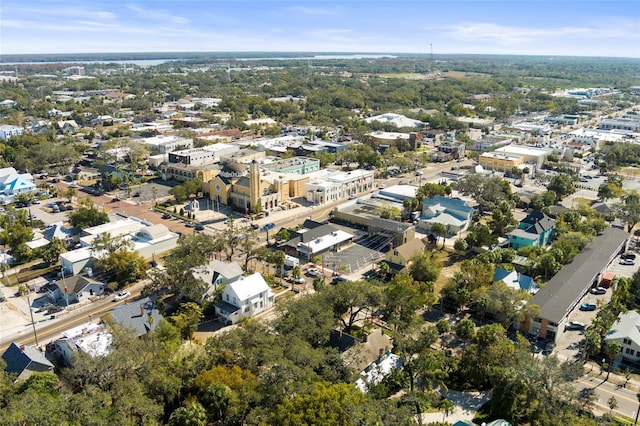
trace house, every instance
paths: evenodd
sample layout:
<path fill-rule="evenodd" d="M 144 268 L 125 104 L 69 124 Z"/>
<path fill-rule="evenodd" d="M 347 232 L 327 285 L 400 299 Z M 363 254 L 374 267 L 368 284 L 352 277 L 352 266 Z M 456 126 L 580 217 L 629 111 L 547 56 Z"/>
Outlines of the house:
<path fill-rule="evenodd" d="M 55 126 L 57 131 L 63 134 L 75 133 L 78 131 L 79 127 L 75 120 L 67 120 L 63 121 L 60 121 L 56 122 Z"/>
<path fill-rule="evenodd" d="M 235 324 L 243 318 L 247 317 L 252 317 L 261 312 L 272 307 L 274 303 L 274 295 L 271 289 L 263 278 L 260 273 L 255 273 L 249 276 L 241 278 L 229 284 L 222 290 L 221 297 L 221 301 L 215 304 L 215 311 L 226 325 Z"/>
<path fill-rule="evenodd" d="M 516 250 L 522 247 L 535 246 L 543 247 L 550 243 L 555 227 L 555 220 L 551 218 L 544 213 L 538 211 L 534 211 L 528 215 L 519 223 L 518 228 L 508 234 L 509 245 Z"/>
<path fill-rule="evenodd" d="M 20 126 L 8 125 L 0 125 L 0 140 L 4 140 L 5 141 L 10 139 L 11 137 L 16 136 L 22 135 L 24 132 L 24 128 Z"/>
<path fill-rule="evenodd" d="M 13 342 L 2 355 L 2 358 L 6 364 L 5 370 L 8 374 L 15 375 L 15 382 L 26 379 L 34 373 L 48 371 L 53 372 L 54 368 L 53 364 L 47 359 L 44 354 L 39 348 L 22 345 Z"/>
<path fill-rule="evenodd" d="M 411 258 L 424 251 L 427 245 L 428 241 L 424 239 L 413 239 L 403 244 L 392 249 L 385 255 L 385 261 L 392 266 L 391 264 L 401 266 L 402 269 L 408 265 Z"/>
<path fill-rule="evenodd" d="M 111 350 L 112 335 L 105 329 L 105 324 L 102 322 L 98 323 L 87 323 L 63 332 L 63 337 L 53 342 L 53 354 L 67 366 L 72 366 L 74 356 L 78 351 L 83 352 L 94 358 L 106 356 Z"/>
<path fill-rule="evenodd" d="M 367 392 L 369 385 L 374 385 L 379 383 L 387 376 L 396 370 L 401 370 L 403 365 L 402 360 L 399 356 L 388 351 L 368 366 L 365 370 L 360 373 L 362 377 L 356 380 L 356 387 L 363 392 Z"/>
<path fill-rule="evenodd" d="M 55 282 L 51 285 L 47 285 L 47 295 L 50 300 L 55 301 L 61 301 L 71 303 L 77 303 L 90 297 L 102 295 L 107 285 L 85 276 L 76 275 L 74 276 L 64 277 L 63 279 Z"/>
<path fill-rule="evenodd" d="M 509 287 L 516 290 L 522 290 L 533 293 L 537 292 L 538 288 L 533 278 L 515 271 L 508 271 L 500 268 L 496 268 L 493 279 L 494 282 L 502 282 Z"/>
<path fill-rule="evenodd" d="M 603 340 L 608 343 L 614 341 L 621 345 L 621 354 L 624 360 L 636 363 L 640 358 L 640 313 L 634 310 L 620 313 L 617 320 Z"/>
<path fill-rule="evenodd" d="M 101 318 L 107 324 L 119 326 L 123 328 L 133 330 L 139 338 L 147 335 L 156 329 L 163 317 L 153 301 L 148 297 L 118 305 Z"/>
<path fill-rule="evenodd" d="M 589 244 L 574 258 L 572 262 L 565 266 L 536 293 L 530 302 L 540 307 L 538 317 L 523 323 L 521 327 L 522 331 L 541 338 L 555 341 L 558 331 L 565 323 L 569 314 L 580 302 L 582 298 L 592 286 L 600 282 L 608 267 L 618 254 L 624 251 L 630 235 L 626 231 L 611 227 L 606 229 Z"/>
<path fill-rule="evenodd" d="M 448 236 L 454 235 L 466 230 L 471 222 L 473 212 L 473 208 L 460 198 L 456 198 L 444 197 L 438 195 L 432 198 L 425 198 L 423 201 L 422 215 L 419 219 L 418 227 L 430 231 L 431 227 L 434 223 L 440 223 L 446 226 Z"/>
<path fill-rule="evenodd" d="M 28 173 L 19 173 L 12 167 L 0 168 L 0 203 L 5 204 L 12 203 L 15 199 L 15 195 L 25 193 L 29 193 L 37 191 L 33 176 Z"/>
<path fill-rule="evenodd" d="M 194 278 L 200 279 L 206 283 L 207 288 L 201 300 L 211 300 L 216 295 L 217 290 L 241 278 L 243 274 L 242 268 L 235 262 L 226 262 L 214 259 L 207 264 L 193 269 L 192 274 Z"/>

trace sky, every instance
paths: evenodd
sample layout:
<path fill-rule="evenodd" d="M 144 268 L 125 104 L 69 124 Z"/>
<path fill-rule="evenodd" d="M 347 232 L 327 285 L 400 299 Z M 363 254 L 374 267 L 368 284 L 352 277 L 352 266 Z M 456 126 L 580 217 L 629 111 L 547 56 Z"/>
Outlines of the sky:
<path fill-rule="evenodd" d="M 0 54 L 39 53 L 60 53 L 234 51 L 272 51 L 402 53 L 467 54 L 501 54 L 629 57 L 640 58 L 640 1 L 574 0 L 541 1 L 533 0 L 488 1 L 478 0 L 350 0 L 346 1 L 212 0 L 137 0 L 1 0 L 0 5 Z"/>

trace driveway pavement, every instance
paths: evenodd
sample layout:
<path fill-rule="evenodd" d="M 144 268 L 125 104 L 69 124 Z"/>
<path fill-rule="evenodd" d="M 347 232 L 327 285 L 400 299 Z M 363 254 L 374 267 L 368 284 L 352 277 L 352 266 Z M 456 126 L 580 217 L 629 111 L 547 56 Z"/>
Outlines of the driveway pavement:
<path fill-rule="evenodd" d="M 422 424 L 427 424 L 435 422 L 441 422 L 445 421 L 451 424 L 461 420 L 471 421 L 475 416 L 479 408 L 488 401 L 490 400 L 490 392 L 484 392 L 480 393 L 476 392 L 461 392 L 453 390 L 443 393 L 443 397 L 454 403 L 455 407 L 452 413 L 445 417 L 444 412 L 434 413 L 426 413 L 422 415 Z"/>

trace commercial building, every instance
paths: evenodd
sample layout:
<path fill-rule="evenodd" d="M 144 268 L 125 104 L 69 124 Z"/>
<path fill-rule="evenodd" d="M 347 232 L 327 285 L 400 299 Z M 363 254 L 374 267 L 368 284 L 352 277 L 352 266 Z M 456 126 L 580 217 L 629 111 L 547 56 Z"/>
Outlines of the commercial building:
<path fill-rule="evenodd" d="M 495 149 L 495 153 L 518 156 L 522 157 L 524 163 L 536 165 L 534 168 L 541 168 L 549 155 L 552 154 L 553 150 L 548 148 L 544 148 L 515 144 L 511 144 Z"/>
<path fill-rule="evenodd" d="M 581 251 L 569 264 L 564 267 L 537 292 L 530 302 L 539 306 L 540 310 L 537 317 L 522 324 L 521 329 L 529 334 L 555 341 L 559 329 L 563 327 L 569 314 L 580 302 L 583 297 L 593 285 L 598 284 L 601 278 L 607 271 L 608 266 L 625 247 L 630 235 L 621 229 L 611 227 L 606 229 Z"/>
<path fill-rule="evenodd" d="M 161 135 L 158 136 L 140 139 L 137 141 L 148 146 L 151 152 L 156 153 L 167 153 L 179 150 L 191 149 L 193 146 L 193 139 L 176 136 L 167 136 Z"/>
<path fill-rule="evenodd" d="M 200 148 L 195 148 L 184 150 L 170 152 L 168 157 L 169 159 L 169 163 L 180 163 L 185 165 L 198 166 L 213 164 L 219 162 L 221 157 L 235 152 L 239 150 L 239 146 L 225 143 L 217 143 L 219 144 L 210 145 Z"/>
<path fill-rule="evenodd" d="M 480 155 L 478 159 L 479 165 L 488 170 L 493 170 L 503 172 L 511 171 L 513 168 L 524 164 L 524 160 L 523 156 L 496 152 L 488 152 Z"/>
<path fill-rule="evenodd" d="M 326 177 L 315 179 L 303 185 L 306 200 L 315 204 L 325 204 L 372 190 L 374 185 L 374 171 L 358 169 L 347 172 L 330 172 Z"/>
<path fill-rule="evenodd" d="M 280 159 L 270 162 L 268 162 L 263 160 L 262 169 L 266 171 L 271 171 L 279 173 L 294 173 L 303 175 L 315 172 L 320 170 L 320 162 L 318 159 L 307 157 L 292 157 L 294 158 Z"/>

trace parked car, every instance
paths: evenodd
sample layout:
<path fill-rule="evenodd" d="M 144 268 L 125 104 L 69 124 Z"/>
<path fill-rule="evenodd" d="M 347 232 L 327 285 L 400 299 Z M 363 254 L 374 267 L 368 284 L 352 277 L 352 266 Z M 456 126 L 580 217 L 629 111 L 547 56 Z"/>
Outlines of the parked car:
<path fill-rule="evenodd" d="M 350 280 L 347 277 L 343 276 L 337 276 L 339 277 L 335 277 L 332 281 L 332 284 L 337 284 L 341 282 L 346 282 Z"/>
<path fill-rule="evenodd" d="M 199 223 L 195 225 L 195 230 L 198 231 L 204 231 L 205 227 L 205 226 Z"/>
<path fill-rule="evenodd" d="M 592 294 L 597 295 L 602 295 L 606 293 L 607 289 L 604 287 L 595 287 L 590 290 L 591 295 Z"/>
<path fill-rule="evenodd" d="M 358 197 L 354 194 L 350 194 L 348 198 L 351 200 L 355 199 Z"/>
<path fill-rule="evenodd" d="M 169 213 L 165 213 L 162 215 L 162 219 L 171 219 L 172 217 Z"/>
<path fill-rule="evenodd" d="M 624 253 L 619 257 L 622 259 L 634 260 L 636 259 L 636 255 L 632 253 Z"/>
<path fill-rule="evenodd" d="M 587 302 L 589 303 L 585 303 L 581 304 L 579 309 L 582 311 L 592 311 L 596 310 L 597 306 L 596 303 L 592 302 Z"/>
<path fill-rule="evenodd" d="M 131 196 L 135 198 L 140 197 L 140 192 L 136 192 Z"/>
<path fill-rule="evenodd" d="M 312 277 L 317 277 L 323 274 L 318 270 L 314 268 L 311 268 L 306 271 L 306 274 Z"/>
<path fill-rule="evenodd" d="M 635 261 L 632 259 L 621 259 L 619 263 L 622 265 L 632 266 L 635 265 Z"/>
<path fill-rule="evenodd" d="M 565 330 L 584 330 L 585 326 L 585 324 L 581 322 L 577 321 L 571 321 L 567 323 L 565 327 Z"/>
<path fill-rule="evenodd" d="M 544 355 L 549 355 L 555 348 L 555 343 L 551 342 L 550 342 L 546 344 L 544 349 L 542 353 Z"/>
<path fill-rule="evenodd" d="M 303 277 L 299 277 L 297 278 L 292 278 L 292 282 L 296 283 L 297 284 L 305 284 L 306 281 L 305 280 Z"/>
<path fill-rule="evenodd" d="M 121 291 L 114 297 L 113 301 L 116 302 L 124 299 L 130 296 L 132 294 L 128 291 Z"/>
<path fill-rule="evenodd" d="M 195 223 L 188 221 L 190 222 L 186 222 L 185 225 L 186 227 L 191 228 L 195 227 Z"/>

